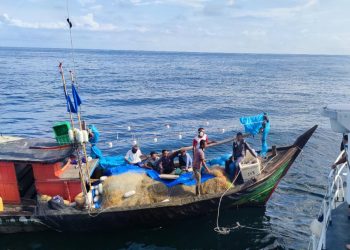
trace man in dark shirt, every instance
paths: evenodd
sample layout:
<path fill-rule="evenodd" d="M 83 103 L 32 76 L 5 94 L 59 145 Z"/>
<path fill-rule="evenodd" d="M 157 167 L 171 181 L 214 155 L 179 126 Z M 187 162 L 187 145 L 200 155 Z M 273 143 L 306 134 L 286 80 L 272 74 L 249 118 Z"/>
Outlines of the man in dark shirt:
<path fill-rule="evenodd" d="M 233 150 L 232 155 L 230 159 L 226 161 L 225 168 L 225 170 L 229 175 L 232 179 L 234 179 L 236 174 L 236 170 L 238 169 L 239 164 L 244 158 L 246 154 L 246 150 L 248 150 L 254 157 L 258 157 L 256 153 L 249 145 L 244 139 L 242 132 L 238 132 L 236 136 L 236 138 L 233 143 Z"/>
<path fill-rule="evenodd" d="M 158 162 L 158 166 L 160 174 L 170 174 L 175 170 L 174 159 L 177 156 L 178 152 L 179 151 L 176 151 L 171 153 L 170 154 L 168 150 L 164 149 L 163 151 L 162 149 L 162 155 Z"/>

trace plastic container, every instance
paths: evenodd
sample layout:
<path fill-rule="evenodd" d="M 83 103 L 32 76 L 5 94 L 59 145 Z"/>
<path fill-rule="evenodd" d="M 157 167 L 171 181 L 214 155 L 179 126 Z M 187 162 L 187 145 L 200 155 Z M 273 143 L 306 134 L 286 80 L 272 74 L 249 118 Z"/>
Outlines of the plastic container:
<path fill-rule="evenodd" d="M 71 127 L 69 122 L 58 122 L 60 123 L 56 123 L 53 127 L 54 134 L 57 142 L 58 144 L 63 145 L 70 144 L 71 142 L 69 135 L 69 131 Z"/>
<path fill-rule="evenodd" d="M 247 181 L 257 176 L 261 173 L 260 162 L 257 158 L 257 161 L 254 163 L 243 164 L 241 163 L 239 164 L 242 176 L 244 181 Z"/>

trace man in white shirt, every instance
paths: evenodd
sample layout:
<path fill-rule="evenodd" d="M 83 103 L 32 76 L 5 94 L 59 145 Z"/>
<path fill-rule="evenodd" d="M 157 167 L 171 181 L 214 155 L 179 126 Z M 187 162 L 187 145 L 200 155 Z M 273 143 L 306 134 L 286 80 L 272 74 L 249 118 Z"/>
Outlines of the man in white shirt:
<path fill-rule="evenodd" d="M 134 165 L 136 165 L 142 167 L 143 164 L 142 163 L 141 157 L 142 155 L 141 151 L 137 145 L 133 145 L 135 146 L 132 146 L 131 150 L 129 150 L 125 156 L 125 160 L 127 164 Z"/>

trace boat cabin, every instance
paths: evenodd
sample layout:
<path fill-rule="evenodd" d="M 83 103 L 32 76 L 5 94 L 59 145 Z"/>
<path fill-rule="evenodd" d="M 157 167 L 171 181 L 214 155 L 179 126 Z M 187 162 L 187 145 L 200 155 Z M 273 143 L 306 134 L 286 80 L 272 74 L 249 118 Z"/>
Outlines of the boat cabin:
<path fill-rule="evenodd" d="M 0 196 L 5 204 L 13 204 L 17 205 L 30 202 L 35 202 L 37 194 L 52 196 L 58 195 L 71 202 L 77 194 L 82 192 L 79 170 L 76 165 L 72 164 L 70 157 L 73 153 L 74 149 L 71 145 L 58 145 L 54 140 L 40 139 L 26 139 L 11 137 L 0 136 Z M 95 159 L 90 164 L 96 166 L 97 162 Z"/>

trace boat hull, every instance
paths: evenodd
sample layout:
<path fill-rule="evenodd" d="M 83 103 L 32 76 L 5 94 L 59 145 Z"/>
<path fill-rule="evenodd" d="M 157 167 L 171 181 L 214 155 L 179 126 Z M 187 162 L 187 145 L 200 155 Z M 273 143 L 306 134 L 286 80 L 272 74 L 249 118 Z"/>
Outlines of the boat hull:
<path fill-rule="evenodd" d="M 79 211 L 72 208 L 56 211 L 37 207 L 36 212 L 30 217 L 26 216 L 25 220 L 19 215 L 14 215 L 5 219 L 1 215 L 0 233 L 26 232 L 30 231 L 51 230 L 73 232 L 104 230 L 107 231 L 117 229 L 165 226 L 170 223 L 190 218 L 207 215 L 207 214 L 217 212 L 219 202 L 221 195 L 204 195 L 201 198 L 193 196 L 186 199 L 175 204 L 171 203 L 160 203 L 147 206 L 127 208 L 111 208 L 91 213 L 87 211 Z M 226 193 L 222 200 L 221 207 L 223 209 L 236 208 L 242 206 L 264 206 L 282 178 L 286 173 L 301 151 L 317 127 L 317 125 L 298 138 L 294 144 L 288 147 L 279 148 L 285 152 L 271 167 L 264 169 L 262 173 L 257 179 L 246 182 L 238 191 L 234 189 Z"/>

